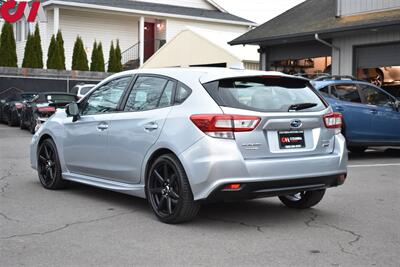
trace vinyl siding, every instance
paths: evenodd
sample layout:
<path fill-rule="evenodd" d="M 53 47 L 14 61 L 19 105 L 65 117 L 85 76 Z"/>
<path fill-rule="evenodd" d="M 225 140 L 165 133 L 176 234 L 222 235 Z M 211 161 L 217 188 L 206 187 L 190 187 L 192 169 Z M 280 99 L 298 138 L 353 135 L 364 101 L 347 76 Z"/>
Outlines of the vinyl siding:
<path fill-rule="evenodd" d="M 333 50 L 333 57 L 332 68 L 333 74 L 348 75 L 353 75 L 353 60 L 354 46 L 364 45 L 368 45 L 400 41 L 400 31 L 388 31 L 386 32 L 371 32 L 367 34 L 361 35 L 355 35 L 351 38 L 350 36 L 341 38 L 337 38 L 333 40 L 333 45 L 334 45 L 340 48 L 340 54 L 338 50 Z M 340 71 L 339 68 L 339 63 L 340 65 Z"/>
<path fill-rule="evenodd" d="M 172 5 L 189 7 L 205 9 L 211 10 L 215 10 L 216 9 L 213 5 L 209 4 L 206 0 L 160 0 L 156 1 L 152 0 L 136 0 L 138 1 L 145 2 L 149 2 L 153 3 L 162 4 Z M 132 1 L 137 1 L 135 0 L 129 0 Z"/>
<path fill-rule="evenodd" d="M 62 31 L 65 44 L 66 64 L 67 69 L 71 68 L 74 43 L 78 35 L 82 37 L 89 61 L 90 62 L 93 44 L 93 41 L 102 42 L 104 55 L 106 64 L 108 62 L 110 45 L 112 40 L 113 40 L 115 44 L 115 40 L 119 39 L 122 52 L 138 42 L 138 17 L 121 15 L 116 15 L 103 13 L 85 12 L 70 10 L 60 9 L 60 28 Z M 49 20 L 49 31 L 48 38 L 50 38 L 53 32 L 52 17 Z"/>
<path fill-rule="evenodd" d="M 389 9 L 400 8 L 400 0 L 338 0 L 339 15 L 345 16 L 350 15 L 361 13 L 365 13 L 369 12 L 380 11 Z"/>

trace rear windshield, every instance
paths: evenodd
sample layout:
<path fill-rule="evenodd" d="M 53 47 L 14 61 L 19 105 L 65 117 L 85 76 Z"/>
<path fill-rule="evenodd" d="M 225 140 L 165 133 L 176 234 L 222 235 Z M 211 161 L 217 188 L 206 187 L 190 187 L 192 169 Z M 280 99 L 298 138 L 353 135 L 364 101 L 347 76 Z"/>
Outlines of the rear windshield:
<path fill-rule="evenodd" d="M 290 111 L 305 112 L 319 111 L 324 110 L 327 106 L 319 95 L 312 89 L 307 81 L 300 79 L 283 77 L 261 76 L 251 77 L 224 79 L 203 85 L 217 103 L 222 106 L 264 112 L 286 112 Z"/>

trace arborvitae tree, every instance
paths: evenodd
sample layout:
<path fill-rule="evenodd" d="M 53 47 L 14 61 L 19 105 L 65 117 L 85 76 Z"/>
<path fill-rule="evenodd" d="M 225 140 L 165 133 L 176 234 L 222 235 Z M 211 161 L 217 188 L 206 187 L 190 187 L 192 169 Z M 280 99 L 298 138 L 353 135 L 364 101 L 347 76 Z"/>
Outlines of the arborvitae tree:
<path fill-rule="evenodd" d="M 23 61 L 22 66 L 22 67 L 27 68 L 43 68 L 43 58 L 42 53 L 40 33 L 38 25 L 36 25 L 36 29 L 35 30 L 34 35 L 29 34 L 26 44 L 25 48 Z"/>
<path fill-rule="evenodd" d="M 116 57 L 114 45 L 112 40 L 109 54 L 108 71 L 109 72 L 116 72 Z"/>
<path fill-rule="evenodd" d="M 35 32 L 34 32 L 32 45 L 33 47 L 33 60 L 31 68 L 43 68 L 43 53 L 41 45 L 41 40 L 39 26 L 37 23 L 35 27 Z"/>
<path fill-rule="evenodd" d="M 48 50 L 47 63 L 47 69 L 57 69 L 57 59 L 58 49 L 56 39 L 54 35 L 53 33 Z"/>
<path fill-rule="evenodd" d="M 97 43 L 98 42 L 94 41 L 92 52 L 90 68 L 90 71 L 97 71 L 98 65 L 98 57 L 97 53 L 98 55 Z"/>
<path fill-rule="evenodd" d="M 97 71 L 102 72 L 106 71 L 105 70 L 105 63 L 103 50 L 102 45 L 102 43 L 100 42 L 97 47 Z"/>
<path fill-rule="evenodd" d="M 24 54 L 24 56 L 22 66 L 24 68 L 33 68 L 35 64 L 34 61 L 34 46 L 33 48 L 34 40 L 34 36 L 30 34 L 29 33 L 25 47 Z"/>
<path fill-rule="evenodd" d="M 65 64 L 65 55 L 64 42 L 61 31 L 59 30 L 56 37 L 57 47 L 58 56 L 58 60 L 57 69 L 61 70 L 65 70 L 66 69 Z"/>
<path fill-rule="evenodd" d="M 80 36 L 78 36 L 75 42 L 73 53 L 72 64 L 72 70 L 89 71 L 88 62 L 86 51 L 85 51 L 83 42 Z"/>
<path fill-rule="evenodd" d="M 17 63 L 16 44 L 14 36 L 13 29 L 12 25 L 6 22 L 5 22 L 2 28 L 2 31 L 0 39 L 0 66 L 9 67 L 18 67 Z"/>
<path fill-rule="evenodd" d="M 115 51 L 116 57 L 116 72 L 121 72 L 123 68 L 122 65 L 122 56 L 120 47 L 119 40 L 117 40 L 117 43 Z"/>

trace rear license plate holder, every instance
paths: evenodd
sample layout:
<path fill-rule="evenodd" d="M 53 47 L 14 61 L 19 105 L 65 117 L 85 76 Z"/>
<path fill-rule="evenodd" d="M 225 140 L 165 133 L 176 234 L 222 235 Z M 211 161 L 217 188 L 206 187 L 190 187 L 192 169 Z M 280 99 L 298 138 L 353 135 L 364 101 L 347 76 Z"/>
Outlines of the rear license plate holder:
<path fill-rule="evenodd" d="M 305 146 L 304 131 L 279 131 L 278 133 L 279 143 L 280 149 L 298 149 L 305 148 Z"/>

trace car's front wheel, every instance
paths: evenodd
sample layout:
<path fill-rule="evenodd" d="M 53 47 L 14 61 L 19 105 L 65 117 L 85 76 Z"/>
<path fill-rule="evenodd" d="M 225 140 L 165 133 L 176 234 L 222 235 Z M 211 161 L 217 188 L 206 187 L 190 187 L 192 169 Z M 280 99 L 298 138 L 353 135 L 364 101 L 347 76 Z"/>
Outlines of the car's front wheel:
<path fill-rule="evenodd" d="M 301 209 L 305 209 L 310 208 L 318 204 L 322 199 L 324 195 L 326 190 L 324 188 L 323 190 L 307 191 L 299 192 L 295 194 L 291 195 L 279 196 L 279 198 L 282 202 L 284 204 L 288 207 L 290 208 Z"/>
<path fill-rule="evenodd" d="M 55 143 L 52 139 L 45 139 L 40 145 L 38 151 L 38 173 L 39 179 L 43 187 L 50 190 L 54 190 L 63 188 L 66 184 L 66 181 L 62 179 L 62 173 L 57 151 Z"/>
<path fill-rule="evenodd" d="M 167 223 L 174 224 L 188 221 L 197 215 L 200 207 L 198 203 L 195 202 L 185 170 L 177 157 L 172 154 L 165 154 L 156 159 L 152 164 L 148 172 L 146 182 L 146 195 L 152 209 L 160 221 Z"/>

